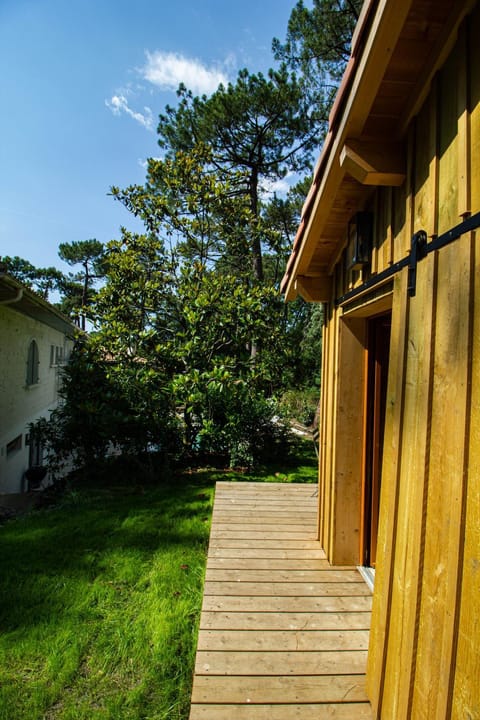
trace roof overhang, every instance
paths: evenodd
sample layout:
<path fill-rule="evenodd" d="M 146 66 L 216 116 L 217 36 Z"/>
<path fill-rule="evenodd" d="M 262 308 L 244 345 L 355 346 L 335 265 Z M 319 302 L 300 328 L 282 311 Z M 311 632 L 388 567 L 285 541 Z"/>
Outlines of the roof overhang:
<path fill-rule="evenodd" d="M 406 175 L 404 146 L 406 131 L 412 118 L 419 110 L 428 93 L 433 76 L 444 62 L 452 47 L 461 22 L 475 4 L 475 0 L 366 0 L 352 40 L 352 52 L 329 118 L 329 128 L 319 160 L 314 171 L 313 182 L 302 211 L 302 217 L 281 286 L 287 300 L 292 300 L 299 294 L 308 301 L 326 302 L 330 300 L 333 268 L 338 261 L 345 245 L 348 221 L 358 210 L 363 209 L 374 187 L 402 185 Z"/>
<path fill-rule="evenodd" d="M 11 276 L 5 273 L 0 273 L 0 306 L 7 306 L 56 330 L 69 336 L 73 337 L 77 329 L 75 325 L 66 316 L 36 293 Z"/>

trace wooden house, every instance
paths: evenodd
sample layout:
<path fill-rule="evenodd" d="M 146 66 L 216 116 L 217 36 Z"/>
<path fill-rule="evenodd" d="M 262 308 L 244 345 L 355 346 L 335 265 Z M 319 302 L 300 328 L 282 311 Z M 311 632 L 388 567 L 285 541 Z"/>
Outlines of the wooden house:
<path fill-rule="evenodd" d="M 282 286 L 288 301 L 299 294 L 308 301 L 325 303 L 319 467 L 319 537 L 331 563 L 363 566 L 374 587 L 367 681 L 374 717 L 386 720 L 480 719 L 480 229 L 480 6 L 468 0 L 366 0 L 352 43 L 352 54 L 330 116 L 329 127 Z"/>

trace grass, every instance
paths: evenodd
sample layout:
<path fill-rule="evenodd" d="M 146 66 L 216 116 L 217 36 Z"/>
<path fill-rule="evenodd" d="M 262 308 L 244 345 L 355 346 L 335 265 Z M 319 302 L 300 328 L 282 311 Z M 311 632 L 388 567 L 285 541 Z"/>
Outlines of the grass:
<path fill-rule="evenodd" d="M 255 474 L 198 470 L 158 485 L 142 487 L 119 479 L 77 484 L 55 508 L 39 510 L 1 526 L 0 530 L 0 720 L 187 720 L 214 485 L 218 479 L 306 482 L 316 480 L 316 462 L 310 444 L 299 444 L 296 465 L 289 468 L 265 468 Z"/>
<path fill-rule="evenodd" d="M 249 481 L 258 482 L 314 483 L 318 480 L 318 461 L 315 454 L 313 442 L 308 439 L 299 439 L 292 441 L 290 456 L 287 460 L 283 460 L 279 463 L 274 463 L 251 470 L 245 471 L 241 469 L 217 470 L 211 470 L 201 471 L 203 475 L 214 481 L 227 480 L 235 482 Z"/>

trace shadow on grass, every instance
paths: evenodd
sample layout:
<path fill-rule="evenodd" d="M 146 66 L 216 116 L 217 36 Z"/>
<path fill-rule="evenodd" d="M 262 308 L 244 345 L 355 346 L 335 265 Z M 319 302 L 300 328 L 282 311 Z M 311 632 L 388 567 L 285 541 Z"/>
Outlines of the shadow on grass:
<path fill-rule="evenodd" d="M 60 626 L 64 617 L 77 613 L 79 621 L 100 616 L 102 594 L 111 601 L 121 602 L 122 593 L 133 592 L 139 583 L 145 583 L 145 568 L 155 562 L 158 566 L 167 555 L 179 558 L 174 570 L 169 566 L 157 573 L 155 582 L 163 583 L 162 591 L 176 596 L 188 582 L 188 571 L 200 573 L 207 546 L 214 487 L 216 480 L 301 483 L 317 482 L 317 462 L 312 442 L 297 440 L 289 460 L 250 472 L 238 470 L 198 469 L 187 471 L 157 485 L 135 483 L 128 474 L 117 473 L 114 465 L 108 475 L 75 482 L 56 507 L 38 511 L 0 527 L 0 630 L 6 634 L 45 622 Z"/>
<path fill-rule="evenodd" d="M 186 558 L 184 565 L 199 562 L 194 559 L 207 546 L 212 492 L 200 477 L 196 483 L 180 478 L 174 483 L 167 483 L 157 486 L 133 487 L 121 482 L 108 482 L 93 488 L 81 482 L 65 495 L 57 507 L 37 511 L 0 527 L 0 627 L 3 634 L 45 622 L 54 622 L 60 625 L 64 616 L 73 611 L 85 615 L 98 613 L 98 598 L 99 588 L 110 594 L 134 588 L 144 575 L 146 566 L 167 553 Z M 84 602 L 78 602 L 77 592 L 84 594 Z M 179 572 L 178 582 L 182 582 L 185 575 Z"/>
<path fill-rule="evenodd" d="M 209 468 L 199 471 L 207 480 L 241 482 L 274 482 L 297 483 L 316 483 L 318 479 L 318 461 L 312 440 L 296 438 L 290 443 L 290 453 L 288 457 L 254 469 L 242 468 L 225 469 L 219 470 Z"/>

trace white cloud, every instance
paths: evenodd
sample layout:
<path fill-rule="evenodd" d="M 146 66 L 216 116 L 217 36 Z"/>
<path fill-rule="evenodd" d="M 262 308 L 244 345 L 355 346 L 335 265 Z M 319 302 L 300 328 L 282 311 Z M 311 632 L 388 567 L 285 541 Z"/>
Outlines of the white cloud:
<path fill-rule="evenodd" d="M 151 53 L 147 51 L 147 61 L 141 72 L 144 78 L 154 85 L 164 90 L 176 90 L 181 82 L 195 94 L 210 94 L 215 91 L 220 83 L 228 84 L 228 76 L 218 67 L 207 67 L 198 60 L 185 57 L 181 54 L 158 51 Z"/>
<path fill-rule="evenodd" d="M 148 106 L 143 107 L 144 113 L 138 112 L 130 108 L 127 98 L 123 94 L 113 95 L 110 100 L 105 101 L 106 106 L 111 110 L 113 114 L 118 116 L 124 113 L 132 118 L 148 130 L 153 132 L 154 128 L 154 119 L 152 111 Z"/>
<path fill-rule="evenodd" d="M 285 196 L 298 179 L 298 177 L 292 172 L 288 172 L 284 178 L 275 180 L 266 179 L 262 180 L 261 193 L 263 197 L 267 198 L 274 194 L 274 193 L 281 196 Z"/>

